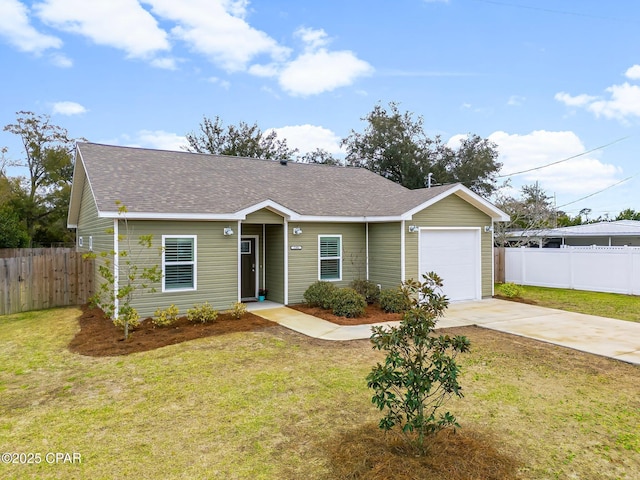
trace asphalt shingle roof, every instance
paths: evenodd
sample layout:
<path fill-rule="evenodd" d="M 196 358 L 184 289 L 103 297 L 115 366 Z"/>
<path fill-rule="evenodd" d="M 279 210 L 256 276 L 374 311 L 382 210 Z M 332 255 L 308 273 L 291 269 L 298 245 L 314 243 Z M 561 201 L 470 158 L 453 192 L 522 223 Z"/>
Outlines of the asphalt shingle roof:
<path fill-rule="evenodd" d="M 285 166 L 276 161 L 185 152 L 167 151 L 86 143 L 77 143 L 78 158 L 83 162 L 99 211 L 114 212 L 116 200 L 126 205 L 129 212 L 159 214 L 232 214 L 267 200 L 275 202 L 301 215 L 338 217 L 375 216 L 398 216 L 454 187 L 449 185 L 411 191 L 366 169 L 288 162 Z"/>

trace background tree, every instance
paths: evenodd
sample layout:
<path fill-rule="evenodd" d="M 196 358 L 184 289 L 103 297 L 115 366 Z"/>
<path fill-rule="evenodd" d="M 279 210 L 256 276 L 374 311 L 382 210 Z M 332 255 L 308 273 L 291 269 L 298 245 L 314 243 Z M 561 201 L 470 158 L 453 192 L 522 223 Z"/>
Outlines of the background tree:
<path fill-rule="evenodd" d="M 198 133 L 190 133 L 185 136 L 189 144 L 187 149 L 193 152 L 277 160 L 292 160 L 298 149 L 290 149 L 287 145 L 286 140 L 277 139 L 277 133 L 272 130 L 267 134 L 263 133 L 256 123 L 250 125 L 241 121 L 238 126 L 231 125 L 226 128 L 221 120 L 217 115 L 214 120 L 204 117 Z"/>
<path fill-rule="evenodd" d="M 66 215 L 68 207 L 73 170 L 72 158 L 75 140 L 68 138 L 67 129 L 51 124 L 49 115 L 37 115 L 33 112 L 19 111 L 16 123 L 6 125 L 3 130 L 20 136 L 24 149 L 24 159 L 8 162 L 10 166 L 26 167 L 29 176 L 20 178 L 20 189 L 14 190 L 12 199 L 7 203 L 13 212 L 22 221 L 29 240 L 29 244 L 50 244 L 54 242 L 73 242 L 72 233 L 66 229 Z"/>
<path fill-rule="evenodd" d="M 334 157 L 331 153 L 323 149 L 317 148 L 315 150 L 306 153 L 297 157 L 296 161 L 302 163 L 310 163 L 332 165 L 340 165 L 340 161 Z"/>
<path fill-rule="evenodd" d="M 497 174 L 502 165 L 496 161 L 498 156 L 495 144 L 476 135 L 470 135 L 461 141 L 460 148 L 454 149 L 443 143 L 440 137 L 430 138 L 424 130 L 424 119 L 419 115 L 416 119 L 412 112 L 400 112 L 398 104 L 392 101 L 387 109 L 379 104 L 362 120 L 368 123 L 362 133 L 352 130 L 349 136 L 341 141 L 347 150 L 346 161 L 349 165 L 362 166 L 410 189 L 424 188 L 427 184 L 428 173 L 433 173 L 434 180 L 441 184 L 460 182 L 478 194 L 489 196 L 496 188 Z"/>
<path fill-rule="evenodd" d="M 622 211 L 616 216 L 615 220 L 633 220 L 640 221 L 640 212 L 633 210 L 635 209 L 627 208 Z"/>
<path fill-rule="evenodd" d="M 518 239 L 506 237 L 509 231 L 518 230 L 529 232 L 556 227 L 556 211 L 550 196 L 537 183 L 522 186 L 519 198 L 507 195 L 498 196 L 495 201 L 495 205 L 510 216 L 510 222 L 497 222 L 496 227 L 495 237 L 497 245 L 504 245 L 508 242 L 514 244 Z M 527 242 L 527 238 L 523 237 L 522 241 Z"/>

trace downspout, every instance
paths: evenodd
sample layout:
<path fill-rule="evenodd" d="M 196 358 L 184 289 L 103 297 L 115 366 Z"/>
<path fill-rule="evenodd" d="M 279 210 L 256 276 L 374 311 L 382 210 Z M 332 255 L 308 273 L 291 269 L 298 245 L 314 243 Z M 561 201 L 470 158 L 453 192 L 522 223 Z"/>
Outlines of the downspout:
<path fill-rule="evenodd" d="M 262 223 L 262 254 L 263 252 L 262 259 L 262 288 L 266 288 L 266 271 L 265 273 L 266 267 L 266 224 Z"/>
<path fill-rule="evenodd" d="M 284 220 L 284 242 L 283 240 L 284 248 L 284 304 L 288 305 L 288 271 L 288 222 L 286 218 Z"/>
<path fill-rule="evenodd" d="M 241 286 L 242 286 L 241 279 L 242 274 L 241 261 L 241 242 L 242 238 L 241 231 L 241 222 L 239 219 L 237 222 L 237 301 L 241 302 L 242 295 L 242 291 Z"/>
<path fill-rule="evenodd" d="M 405 220 L 402 220 L 401 223 L 401 282 L 405 282 Z"/>
<path fill-rule="evenodd" d="M 114 223 L 113 229 L 114 257 L 113 265 L 114 273 L 114 320 L 119 317 L 119 300 L 118 296 L 119 292 L 119 222 L 118 218 L 114 218 Z"/>
<path fill-rule="evenodd" d="M 365 236 L 366 250 L 365 254 L 366 258 L 365 257 L 366 265 L 366 280 L 369 280 L 369 224 L 370 223 L 366 222 L 365 227 Z"/>

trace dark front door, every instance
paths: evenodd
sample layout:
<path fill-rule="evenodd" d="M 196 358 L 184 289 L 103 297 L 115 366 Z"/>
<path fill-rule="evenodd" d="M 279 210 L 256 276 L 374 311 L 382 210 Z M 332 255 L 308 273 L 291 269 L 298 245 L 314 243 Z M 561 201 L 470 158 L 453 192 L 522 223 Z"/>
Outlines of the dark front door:
<path fill-rule="evenodd" d="M 241 238 L 241 298 L 252 298 L 256 296 L 256 254 L 255 250 L 256 246 L 255 238 Z"/>

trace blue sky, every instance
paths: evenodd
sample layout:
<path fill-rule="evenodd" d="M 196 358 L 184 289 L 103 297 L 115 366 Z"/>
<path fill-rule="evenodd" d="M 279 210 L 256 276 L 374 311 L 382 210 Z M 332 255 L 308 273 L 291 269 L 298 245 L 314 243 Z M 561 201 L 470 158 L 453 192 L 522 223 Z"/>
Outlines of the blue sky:
<path fill-rule="evenodd" d="M 202 118 L 220 116 L 227 126 L 242 121 L 275 131 L 302 152 L 320 147 L 340 156 L 340 139 L 366 125 L 361 120 L 377 103 L 400 102 L 400 108 L 424 117 L 426 131 L 454 144 L 461 134 L 476 133 L 497 143 L 504 175 L 535 168 L 525 174 L 510 176 L 512 189 L 538 181 L 563 210 L 576 214 L 583 208 L 592 208 L 592 216 L 617 213 L 626 207 L 640 210 L 640 46 L 640 2 L 589 0 L 393 0 L 253 0 L 42 0 L 38 1 L 0 0 L 0 56 L 4 68 L 0 81 L 0 125 L 14 123 L 18 109 L 51 115 L 53 122 L 68 129 L 71 135 L 102 143 L 176 149 L 184 144 L 184 134 L 197 130 Z M 0 131 L 0 146 L 8 147 L 7 159 L 21 158 L 21 145 L 16 136 Z M 545 168 L 537 168 L 577 155 L 574 159 Z"/>

